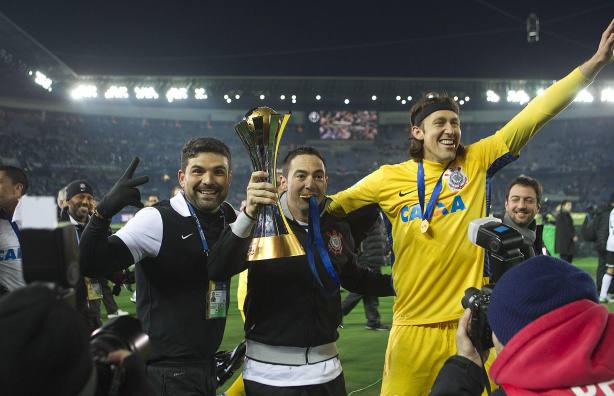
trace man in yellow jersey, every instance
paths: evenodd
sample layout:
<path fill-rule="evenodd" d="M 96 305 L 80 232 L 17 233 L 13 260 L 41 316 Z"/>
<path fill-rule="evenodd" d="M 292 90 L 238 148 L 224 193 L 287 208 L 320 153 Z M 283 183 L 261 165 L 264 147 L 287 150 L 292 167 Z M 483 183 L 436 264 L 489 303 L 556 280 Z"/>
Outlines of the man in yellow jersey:
<path fill-rule="evenodd" d="M 392 271 L 396 294 L 392 329 L 387 347 L 381 395 L 427 395 L 439 370 L 447 358 L 456 353 L 455 334 L 463 310 L 460 301 L 467 287 L 480 287 L 483 281 L 484 251 L 471 243 L 466 236 L 470 221 L 485 216 L 485 182 L 488 169 L 499 159 L 509 153 L 517 154 L 540 128 L 573 101 L 577 94 L 588 86 L 602 68 L 614 60 L 614 20 L 602 35 L 598 50 L 592 58 L 544 92 L 494 135 L 466 147 L 460 144 L 461 132 L 457 103 L 447 96 L 437 95 L 420 100 L 411 110 L 412 141 L 410 150 L 411 160 L 400 164 L 383 166 L 352 187 L 333 196 L 328 211 L 340 217 L 370 203 L 378 203 L 392 224 L 393 248 L 396 258 Z"/>

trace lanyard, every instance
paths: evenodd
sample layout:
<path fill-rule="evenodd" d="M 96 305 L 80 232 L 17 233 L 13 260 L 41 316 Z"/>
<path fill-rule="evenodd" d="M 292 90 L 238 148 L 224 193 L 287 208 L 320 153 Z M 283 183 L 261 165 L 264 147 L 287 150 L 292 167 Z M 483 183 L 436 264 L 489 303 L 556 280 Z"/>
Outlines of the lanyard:
<path fill-rule="evenodd" d="M 329 256 L 321 236 L 319 217 L 319 209 L 316 198 L 311 195 L 309 205 L 308 227 L 307 248 L 307 255 L 310 268 L 316 279 L 320 285 L 330 297 L 335 295 L 339 289 L 340 281 L 333 267 Z M 314 244 L 317 246 L 318 252 L 331 278 L 336 283 L 336 288 L 334 291 L 330 292 L 325 288 L 317 272 L 315 265 Z"/>
<path fill-rule="evenodd" d="M 11 216 L 2 208 L 0 208 L 0 212 L 5 216 L 9 223 L 12 227 L 17 237 L 20 244 L 21 244 L 20 236 L 20 232 L 19 228 L 16 223 L 12 221 L 12 216 Z"/>
<path fill-rule="evenodd" d="M 421 230 L 424 234 L 428 228 L 428 221 L 431 216 L 438 197 L 442 189 L 442 178 L 448 168 L 453 161 L 451 161 L 446 165 L 435 186 L 425 210 L 424 202 L 425 204 L 425 176 L 422 160 L 418 164 L 417 180 L 418 184 L 418 190 L 419 202 L 422 213 L 422 221 Z"/>
<path fill-rule="evenodd" d="M 210 251 L 208 247 L 204 233 L 199 220 L 192 206 L 189 202 L 185 196 L 185 193 L 182 191 L 181 193 L 190 211 L 190 212 L 196 223 L 199 234 L 201 239 L 205 254 L 208 256 Z M 224 227 L 226 223 L 224 218 Z"/>

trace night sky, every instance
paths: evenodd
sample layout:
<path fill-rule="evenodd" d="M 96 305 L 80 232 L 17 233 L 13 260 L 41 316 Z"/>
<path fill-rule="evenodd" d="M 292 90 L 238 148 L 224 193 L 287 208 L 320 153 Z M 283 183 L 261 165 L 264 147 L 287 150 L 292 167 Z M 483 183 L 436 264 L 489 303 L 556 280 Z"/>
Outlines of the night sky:
<path fill-rule="evenodd" d="M 476 0 L 343 2 L 339 1 L 258 1 L 254 2 L 189 0 L 163 1 L 78 1 L 6 0 L 0 4 L 0 11 L 79 74 L 136 75 L 328 76 L 479 78 L 561 78 L 595 52 L 603 31 L 614 17 L 614 1 L 517 1 Z M 526 19 L 534 11 L 540 20 L 539 42 L 527 43 Z M 601 78 L 614 79 L 614 66 L 605 70 Z"/>

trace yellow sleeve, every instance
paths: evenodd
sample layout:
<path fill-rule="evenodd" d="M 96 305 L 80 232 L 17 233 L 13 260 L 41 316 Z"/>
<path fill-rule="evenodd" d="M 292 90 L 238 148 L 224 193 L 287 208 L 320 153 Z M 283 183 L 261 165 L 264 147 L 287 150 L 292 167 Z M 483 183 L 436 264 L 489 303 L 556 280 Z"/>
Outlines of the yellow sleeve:
<path fill-rule="evenodd" d="M 592 81 L 588 79 L 577 68 L 567 76 L 550 87 L 541 95 L 532 100 L 525 108 L 501 129 L 503 136 L 505 142 L 509 148 L 511 153 L 516 154 L 524 147 L 535 134 L 542 127 L 570 104 L 581 90 L 585 89 Z"/>
<path fill-rule="evenodd" d="M 383 179 L 383 168 L 381 168 L 368 175 L 353 186 L 330 197 L 333 200 L 326 210 L 337 217 L 344 217 L 349 213 L 362 207 L 370 204 L 379 202 L 378 196 L 380 189 L 380 184 Z"/>

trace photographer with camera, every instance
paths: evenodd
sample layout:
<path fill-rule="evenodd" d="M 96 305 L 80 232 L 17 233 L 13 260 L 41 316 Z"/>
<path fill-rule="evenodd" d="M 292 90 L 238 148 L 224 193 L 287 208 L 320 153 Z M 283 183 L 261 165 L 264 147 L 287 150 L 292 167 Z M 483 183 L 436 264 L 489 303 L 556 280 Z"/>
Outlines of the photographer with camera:
<path fill-rule="evenodd" d="M 77 311 L 52 288 L 46 284 L 36 283 L 10 293 L 0 300 L 0 391 L 7 395 L 32 395 L 36 394 L 59 395 L 105 395 L 146 396 L 154 394 L 154 389 L 148 381 L 140 348 L 146 348 L 145 335 L 141 333 L 135 344 L 120 342 L 125 339 L 116 331 L 109 337 L 105 328 L 110 322 L 101 329 L 101 333 L 90 338 L 85 323 Z M 124 317 L 119 319 L 133 321 L 131 325 L 140 327 L 136 319 Z M 133 335 L 134 331 L 125 334 Z"/>
<path fill-rule="evenodd" d="M 486 384 L 481 359 L 467 332 L 476 333 L 468 324 L 481 323 L 484 331 L 489 325 L 497 356 L 489 370 L 489 377 L 500 386 L 492 395 L 524 395 L 528 394 L 569 395 L 610 395 L 614 390 L 614 313 L 609 313 L 607 307 L 599 305 L 595 283 L 588 273 L 560 259 L 542 255 L 530 259 L 512 268 L 504 274 L 492 291 L 490 298 L 477 298 L 482 302 L 466 309 L 459 322 L 456 334 L 456 345 L 458 354 L 449 358 L 440 371 L 429 395 L 481 395 Z M 473 314 L 487 316 L 481 320 L 473 320 Z"/>
<path fill-rule="evenodd" d="M 543 225 L 537 225 L 534 219 L 541 207 L 541 203 L 543 191 L 542 187 L 538 180 L 524 175 L 520 175 L 512 180 L 508 185 L 506 193 L 505 206 L 505 212 L 499 215 L 495 214 L 494 217 L 501 219 L 503 224 L 512 228 L 522 235 L 523 242 L 519 249 L 524 259 L 528 259 L 537 255 L 543 254 Z M 494 283 L 498 280 L 503 273 L 510 267 L 510 263 L 504 263 L 498 262 L 496 257 L 488 253 L 490 262 L 490 281 Z"/>

